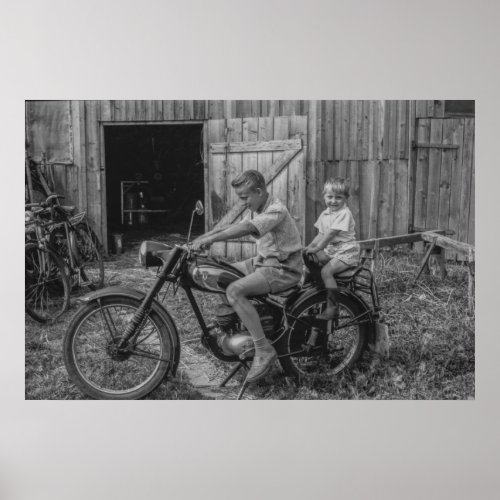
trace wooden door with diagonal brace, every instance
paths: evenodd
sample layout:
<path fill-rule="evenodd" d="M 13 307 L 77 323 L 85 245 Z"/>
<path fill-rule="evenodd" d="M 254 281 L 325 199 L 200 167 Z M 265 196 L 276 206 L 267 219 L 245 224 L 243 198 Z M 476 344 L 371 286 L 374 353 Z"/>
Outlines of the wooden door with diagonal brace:
<path fill-rule="evenodd" d="M 206 230 L 227 225 L 241 220 L 245 212 L 231 185 L 231 181 L 244 170 L 255 169 L 263 174 L 271 196 L 280 199 L 287 207 L 296 223 L 304 244 L 306 199 L 306 158 L 307 116 L 288 116 L 286 117 L 264 117 L 209 120 L 206 125 L 205 138 L 206 163 L 206 185 L 205 196 L 207 213 L 206 222 Z M 235 260 L 245 259 L 255 254 L 255 242 L 249 236 L 238 239 L 212 245 L 212 254 L 223 255 Z"/>

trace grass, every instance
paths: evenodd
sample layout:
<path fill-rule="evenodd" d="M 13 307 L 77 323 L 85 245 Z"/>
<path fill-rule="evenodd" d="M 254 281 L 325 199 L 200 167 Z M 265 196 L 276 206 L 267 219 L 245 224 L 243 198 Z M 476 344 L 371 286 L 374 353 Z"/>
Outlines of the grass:
<path fill-rule="evenodd" d="M 474 314 L 467 311 L 467 268 L 457 263 L 447 263 L 448 277 L 444 279 L 434 274 L 421 276 L 416 284 L 412 283 L 418 271 L 421 256 L 402 247 L 381 254 L 375 269 L 381 303 L 390 329 L 391 348 L 389 359 L 383 359 L 372 353 L 367 353 L 352 370 L 327 381 L 307 380 L 297 387 L 290 383 L 277 369 L 267 377 L 247 390 L 246 399 L 455 399 L 466 400 L 475 398 L 475 367 Z M 230 366 L 215 359 L 199 342 L 199 326 L 183 294 L 180 290 L 175 297 L 170 291 L 165 298 L 165 304 L 177 324 L 182 344 L 180 374 L 162 383 L 147 399 L 209 399 L 234 398 L 238 389 L 234 385 L 221 391 L 213 387 L 194 387 L 192 380 L 203 386 L 210 386 L 226 374 Z M 62 356 L 62 341 L 71 317 L 78 307 L 78 299 L 85 292 L 79 291 L 73 295 L 71 309 L 53 325 L 40 325 L 26 316 L 25 399 L 86 399 L 68 379 Z M 107 284 L 147 290 L 154 278 L 154 271 L 138 268 L 136 246 L 118 259 L 110 259 L 105 262 Z M 219 296 L 197 293 L 196 297 L 208 317 L 219 300 Z"/>

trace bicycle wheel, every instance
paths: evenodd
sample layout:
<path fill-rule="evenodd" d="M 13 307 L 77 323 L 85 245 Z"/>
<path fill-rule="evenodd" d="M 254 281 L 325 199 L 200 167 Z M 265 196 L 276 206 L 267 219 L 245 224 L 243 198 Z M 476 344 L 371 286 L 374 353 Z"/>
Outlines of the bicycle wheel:
<path fill-rule="evenodd" d="M 88 228 L 85 224 L 79 224 L 75 229 L 76 251 L 74 251 L 81 276 L 83 284 L 93 290 L 104 287 L 104 267 L 102 255 Z"/>
<path fill-rule="evenodd" d="M 316 320 L 316 316 L 326 308 L 326 294 L 314 296 L 307 300 L 294 311 L 294 315 L 297 319 L 291 323 L 290 327 L 283 339 L 281 350 L 290 355 L 279 359 L 286 373 L 297 378 L 314 376 L 320 378 L 329 378 L 351 367 L 359 358 L 366 347 L 369 335 L 369 329 L 373 326 L 361 304 L 350 296 L 341 295 L 338 302 L 339 310 L 339 320 L 326 321 Z M 311 335 L 316 336 L 316 341 L 312 341 Z"/>
<path fill-rule="evenodd" d="M 25 247 L 25 311 L 34 319 L 42 323 L 55 320 L 68 308 L 70 297 L 70 287 L 65 265 L 61 258 L 49 248 L 39 248 L 38 243 L 27 243 Z"/>
<path fill-rule="evenodd" d="M 82 307 L 71 321 L 65 336 L 63 350 L 64 361 L 70 378 L 83 393 L 95 399 L 138 399 L 145 396 L 159 385 L 170 369 L 174 347 L 171 339 L 176 335 L 175 324 L 162 319 L 154 310 L 147 316 L 139 335 L 132 344 L 120 347 L 121 336 L 140 305 L 140 300 L 124 297 L 103 297 Z"/>

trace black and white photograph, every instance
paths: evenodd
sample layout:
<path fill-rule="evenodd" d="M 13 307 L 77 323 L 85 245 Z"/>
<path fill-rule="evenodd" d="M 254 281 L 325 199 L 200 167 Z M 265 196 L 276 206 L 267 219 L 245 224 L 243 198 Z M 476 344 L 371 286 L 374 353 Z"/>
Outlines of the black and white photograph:
<path fill-rule="evenodd" d="M 498 307 L 498 160 L 500 4 L 492 0 L 422 0 L 417 3 L 398 0 L 142 0 L 85 0 L 5 0 L 0 7 L 1 168 L 3 184 L 0 381 L 0 500 L 253 500 L 257 499 L 494 500 L 500 489 L 500 419 Z M 24 190 L 24 237 L 19 207 Z"/>
<path fill-rule="evenodd" d="M 26 218 L 25 227 L 26 399 L 280 399 L 475 399 L 475 155 L 475 100 L 120 100 L 64 101 L 26 101 Z"/>

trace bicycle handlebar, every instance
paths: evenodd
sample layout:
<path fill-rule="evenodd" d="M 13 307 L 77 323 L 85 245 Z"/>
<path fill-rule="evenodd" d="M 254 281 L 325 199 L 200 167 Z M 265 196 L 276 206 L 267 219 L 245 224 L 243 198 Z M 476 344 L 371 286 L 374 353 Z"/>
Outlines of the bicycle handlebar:
<path fill-rule="evenodd" d="M 63 199 L 66 197 L 65 196 L 57 194 L 53 194 L 49 196 L 48 196 L 45 201 L 34 203 L 29 203 L 25 204 L 25 209 L 31 209 L 35 207 L 46 208 L 50 207 L 50 203 L 52 200 L 59 199 Z"/>

